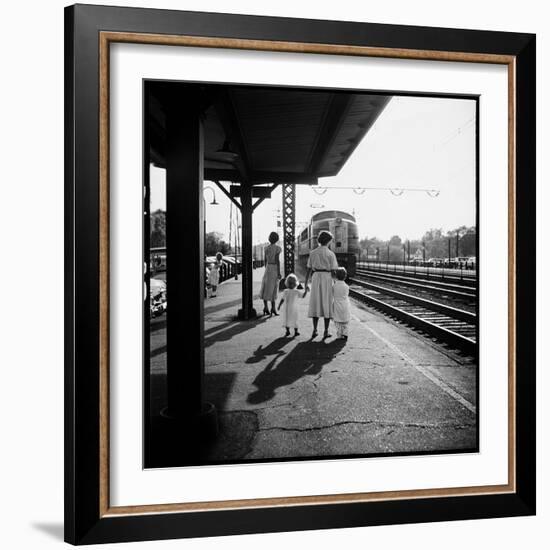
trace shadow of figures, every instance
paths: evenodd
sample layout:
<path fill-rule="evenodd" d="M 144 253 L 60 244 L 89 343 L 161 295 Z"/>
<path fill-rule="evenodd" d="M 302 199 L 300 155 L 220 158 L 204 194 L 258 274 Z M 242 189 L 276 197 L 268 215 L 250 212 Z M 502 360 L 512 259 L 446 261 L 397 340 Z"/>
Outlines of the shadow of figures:
<path fill-rule="evenodd" d="M 285 337 L 280 337 L 271 342 L 268 346 L 264 346 L 260 345 L 253 353 L 253 355 L 246 360 L 245 363 L 250 364 L 261 362 L 264 359 L 271 355 L 276 355 L 275 359 L 280 356 L 285 354 L 286 352 L 280 349 L 289 343 L 289 339 Z"/>
<path fill-rule="evenodd" d="M 345 340 L 336 340 L 330 343 L 309 341 L 299 343 L 277 364 L 279 357 L 285 353 L 280 350 L 270 353 L 275 356 L 253 382 L 257 389 L 248 395 L 247 402 L 251 404 L 257 404 L 273 399 L 277 388 L 290 385 L 306 375 L 314 376 L 320 373 L 325 365 L 329 364 L 345 345 Z M 254 362 L 254 357 L 259 356 L 256 351 L 254 356 L 248 359 L 247 362 Z M 278 343 L 279 338 L 263 350 L 269 349 L 272 344 Z"/>

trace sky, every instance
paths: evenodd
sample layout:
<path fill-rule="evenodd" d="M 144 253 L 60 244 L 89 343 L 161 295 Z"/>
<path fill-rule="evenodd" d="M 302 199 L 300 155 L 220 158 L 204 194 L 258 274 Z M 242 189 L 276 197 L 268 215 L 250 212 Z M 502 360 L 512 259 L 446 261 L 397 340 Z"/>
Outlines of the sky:
<path fill-rule="evenodd" d="M 312 215 L 327 209 L 343 210 L 356 215 L 360 238 L 377 238 L 386 240 L 395 234 L 406 240 L 420 238 L 430 228 L 441 228 L 445 231 L 464 225 L 475 226 L 476 207 L 475 180 L 475 101 L 466 99 L 410 97 L 394 96 L 337 176 L 319 179 L 318 187 L 305 185 L 296 186 L 296 234 L 303 228 Z M 229 236 L 230 202 L 213 182 L 204 181 L 207 230 L 220 232 L 226 240 Z M 253 224 L 253 243 L 265 242 L 270 231 L 283 231 L 276 226 L 281 214 L 281 188 L 279 187 L 255 210 Z M 151 166 L 151 210 L 165 209 L 165 171 Z M 425 192 L 407 191 L 415 188 L 438 190 L 439 194 L 435 198 Z M 381 187 L 386 189 L 361 191 L 341 187 Z M 205 188 L 213 188 L 218 205 L 211 205 L 213 193 Z M 396 189 L 405 190 L 398 197 Z M 324 192 L 319 187 L 332 187 Z M 394 194 L 386 188 L 394 189 Z"/>

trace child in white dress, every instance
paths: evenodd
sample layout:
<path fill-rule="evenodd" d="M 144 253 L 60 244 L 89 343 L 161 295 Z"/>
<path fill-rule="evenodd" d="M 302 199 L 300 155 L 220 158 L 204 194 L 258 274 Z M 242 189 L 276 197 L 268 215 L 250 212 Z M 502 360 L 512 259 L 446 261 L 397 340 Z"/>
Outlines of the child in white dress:
<path fill-rule="evenodd" d="M 333 286 L 333 320 L 337 329 L 337 337 L 346 341 L 348 337 L 348 329 L 350 317 L 349 287 L 346 283 L 347 272 L 345 268 L 339 267 L 336 271 L 336 280 Z"/>
<path fill-rule="evenodd" d="M 286 277 L 285 282 L 286 287 L 278 306 L 279 311 L 281 311 L 281 307 L 284 303 L 283 311 L 282 309 L 283 317 L 282 315 L 283 327 L 286 329 L 285 336 L 290 336 L 290 329 L 293 328 L 295 337 L 299 335 L 298 326 L 298 299 L 302 296 L 302 292 L 297 289 L 298 281 L 296 275 L 291 274 Z"/>
<path fill-rule="evenodd" d="M 210 264 L 210 271 L 208 277 L 208 284 L 211 290 L 211 293 L 210 297 L 212 298 L 217 296 L 217 288 L 219 284 L 220 274 L 220 270 L 222 266 L 222 262 L 223 256 L 219 251 L 216 255 L 216 259 L 214 263 Z"/>

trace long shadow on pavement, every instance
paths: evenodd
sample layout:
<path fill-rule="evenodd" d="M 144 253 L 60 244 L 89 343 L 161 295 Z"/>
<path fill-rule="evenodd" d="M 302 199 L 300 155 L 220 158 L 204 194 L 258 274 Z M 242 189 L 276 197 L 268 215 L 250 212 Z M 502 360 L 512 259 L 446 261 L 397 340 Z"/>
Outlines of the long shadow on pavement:
<path fill-rule="evenodd" d="M 219 323 L 209 328 L 204 330 L 204 335 L 206 336 L 211 333 L 219 331 L 229 326 L 229 325 L 233 325 L 235 321 L 231 320 L 232 321 L 228 321 L 221 323 Z"/>
<path fill-rule="evenodd" d="M 210 298 L 206 303 L 205 301 L 204 314 L 206 315 L 220 311 L 224 309 L 228 309 L 234 306 L 242 304 L 242 298 L 240 297 L 230 301 L 222 301 L 218 303 L 213 304 L 212 301 L 216 302 L 216 298 Z M 235 314 L 237 313 L 235 310 Z"/>
<path fill-rule="evenodd" d="M 330 363 L 345 345 L 345 340 L 336 340 L 328 344 L 321 342 L 308 341 L 299 343 L 276 365 L 281 353 L 275 352 L 273 358 L 262 372 L 261 371 L 252 383 L 257 389 L 248 395 L 247 402 L 251 404 L 257 404 L 273 399 L 277 388 L 292 384 L 304 376 L 319 374 L 324 366 Z"/>
<path fill-rule="evenodd" d="M 205 348 L 218 342 L 230 340 L 235 336 L 249 330 L 253 329 L 267 320 L 267 317 L 262 317 L 254 320 L 240 321 L 242 322 L 235 321 L 232 326 L 225 330 L 218 332 L 211 336 L 204 338 L 204 344 Z"/>
<path fill-rule="evenodd" d="M 151 320 L 150 325 L 150 331 L 151 333 L 156 332 L 160 330 L 165 329 L 167 324 L 167 319 L 165 315 L 163 318 L 159 319 L 155 319 Z"/>

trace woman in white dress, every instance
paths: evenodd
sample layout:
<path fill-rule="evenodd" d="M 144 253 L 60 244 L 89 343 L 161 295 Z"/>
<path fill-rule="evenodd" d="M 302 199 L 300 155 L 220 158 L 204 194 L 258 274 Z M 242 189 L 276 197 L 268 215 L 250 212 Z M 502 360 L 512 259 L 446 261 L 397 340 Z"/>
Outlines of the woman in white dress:
<path fill-rule="evenodd" d="M 277 293 L 279 280 L 281 279 L 280 260 L 280 254 L 282 250 L 280 246 L 276 244 L 279 240 L 279 236 L 275 231 L 269 234 L 269 240 L 270 244 L 264 249 L 265 263 L 265 269 L 260 290 L 260 297 L 264 302 L 264 308 L 263 313 L 267 315 L 278 315 L 276 308 Z M 268 302 L 271 302 L 271 313 L 268 307 Z"/>
<path fill-rule="evenodd" d="M 328 332 L 330 321 L 332 317 L 333 297 L 333 275 L 338 268 L 336 255 L 327 247 L 333 237 L 331 233 L 327 231 L 321 231 L 318 236 L 318 240 L 319 246 L 310 253 L 307 264 L 304 298 L 308 291 L 307 285 L 311 275 L 311 292 L 308 311 L 308 316 L 312 318 L 313 322 L 313 328 L 312 339 L 319 335 L 317 330 L 319 317 L 324 317 L 324 333 L 323 338 L 327 338 L 331 336 Z"/>

